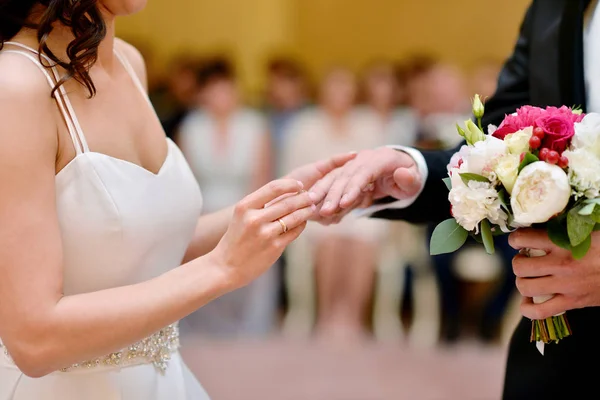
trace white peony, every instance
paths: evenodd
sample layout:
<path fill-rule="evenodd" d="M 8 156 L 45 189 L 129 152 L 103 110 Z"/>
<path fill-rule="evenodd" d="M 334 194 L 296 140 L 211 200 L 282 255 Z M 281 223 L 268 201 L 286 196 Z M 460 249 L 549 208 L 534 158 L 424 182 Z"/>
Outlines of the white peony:
<path fill-rule="evenodd" d="M 600 160 L 598 156 L 585 148 L 581 148 L 574 150 L 568 150 L 562 153 L 569 161 L 569 165 L 568 170 L 570 182 L 573 188 L 573 192 L 577 198 L 584 196 L 588 198 L 595 198 L 600 196 Z"/>
<path fill-rule="evenodd" d="M 491 183 L 485 182 L 469 181 L 468 185 L 460 185 L 452 188 L 449 195 L 449 199 L 452 206 L 452 213 L 458 224 L 469 231 L 479 232 L 479 224 L 482 220 L 487 219 L 493 224 L 499 225 L 505 231 L 508 216 L 504 211 L 497 191 L 493 188 Z"/>
<path fill-rule="evenodd" d="M 508 149 L 511 154 L 518 155 L 529 151 L 530 147 L 529 142 L 533 134 L 533 127 L 528 127 L 521 130 L 511 134 L 506 135 L 504 140 Z"/>
<path fill-rule="evenodd" d="M 571 195 L 571 188 L 567 174 L 560 167 L 541 161 L 528 164 L 519 174 L 514 186 L 511 198 L 511 204 L 516 226 L 529 226 L 535 223 L 545 223 L 553 217 L 564 210 L 568 203 Z"/>
<path fill-rule="evenodd" d="M 501 182 L 508 194 L 512 194 L 513 188 L 517 178 L 518 174 L 518 170 L 520 163 L 520 156 L 513 154 L 506 154 L 498 159 L 497 163 L 495 164 L 494 171 L 497 177 Z"/>
<path fill-rule="evenodd" d="M 575 133 L 572 139 L 571 145 L 572 149 L 585 149 L 594 154 L 596 157 L 600 157 L 600 114 L 596 113 L 590 113 L 585 116 L 581 122 L 574 125 Z"/>

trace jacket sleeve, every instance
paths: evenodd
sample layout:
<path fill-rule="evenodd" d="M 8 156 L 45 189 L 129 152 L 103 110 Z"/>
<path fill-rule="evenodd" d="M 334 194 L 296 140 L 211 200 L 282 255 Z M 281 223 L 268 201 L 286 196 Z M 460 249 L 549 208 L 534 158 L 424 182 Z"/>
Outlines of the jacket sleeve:
<path fill-rule="evenodd" d="M 482 123 L 485 128 L 490 124 L 498 126 L 506 115 L 514 112 L 520 107 L 530 103 L 529 76 L 529 52 L 531 33 L 536 3 L 535 0 L 529 7 L 520 28 L 519 36 L 512 54 L 505 63 L 499 75 L 497 89 L 493 97 L 486 102 L 486 109 Z M 446 151 L 426 151 L 422 153 L 426 163 L 428 172 L 424 188 L 419 197 L 412 204 L 405 208 L 388 208 L 377 212 L 371 215 L 372 218 L 380 218 L 394 220 L 402 220 L 413 223 L 435 223 L 451 217 L 448 200 L 448 190 L 443 181 L 447 176 L 447 166 L 453 154 L 465 143 L 461 143 L 457 148 Z M 384 198 L 377 203 L 389 203 L 391 207 L 396 200 L 391 198 Z"/>

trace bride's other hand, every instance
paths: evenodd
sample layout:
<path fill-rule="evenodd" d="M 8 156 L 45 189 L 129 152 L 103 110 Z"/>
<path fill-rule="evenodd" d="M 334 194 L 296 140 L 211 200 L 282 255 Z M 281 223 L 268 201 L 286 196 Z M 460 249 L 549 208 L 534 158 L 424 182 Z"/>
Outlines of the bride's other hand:
<path fill-rule="evenodd" d="M 296 179 L 281 179 L 269 183 L 260 189 L 241 200 L 234 208 L 233 216 L 226 232 L 217 246 L 209 255 L 215 264 L 219 265 L 233 288 L 245 286 L 272 266 L 279 258 L 287 246 L 300 235 L 306 226 L 306 222 L 314 213 L 316 209 L 308 193 L 303 190 L 304 185 Z"/>

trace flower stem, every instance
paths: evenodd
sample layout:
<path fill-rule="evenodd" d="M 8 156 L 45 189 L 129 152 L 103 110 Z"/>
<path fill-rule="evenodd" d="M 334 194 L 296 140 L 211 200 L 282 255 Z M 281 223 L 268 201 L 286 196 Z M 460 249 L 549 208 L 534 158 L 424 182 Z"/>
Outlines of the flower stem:
<path fill-rule="evenodd" d="M 557 343 L 561 340 L 571 335 L 572 333 L 571 329 L 565 315 L 563 313 L 562 315 L 550 317 L 543 320 L 536 320 L 532 321 L 532 327 L 530 341 L 532 342 Z"/>

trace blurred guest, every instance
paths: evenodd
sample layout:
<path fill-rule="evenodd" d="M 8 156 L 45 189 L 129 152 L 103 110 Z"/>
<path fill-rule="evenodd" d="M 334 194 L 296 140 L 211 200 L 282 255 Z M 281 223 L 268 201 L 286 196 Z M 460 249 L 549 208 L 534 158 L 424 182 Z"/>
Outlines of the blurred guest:
<path fill-rule="evenodd" d="M 270 180 L 270 145 L 266 122 L 260 114 L 241 105 L 234 70 L 230 62 L 223 58 L 216 58 L 205 62 L 198 72 L 199 96 L 199 108 L 190 112 L 180 126 L 179 144 L 203 190 L 203 212 L 210 213 L 235 203 Z M 222 297 L 195 313 L 186 320 L 188 326 L 196 333 L 223 336 L 263 335 L 273 328 L 275 313 L 277 288 L 275 272 L 269 272 L 251 285 Z"/>
<path fill-rule="evenodd" d="M 196 75 L 199 62 L 195 59 L 188 56 L 178 56 L 171 64 L 167 70 L 166 82 L 162 88 L 157 88 L 150 93 L 150 98 L 157 112 L 167 136 L 176 141 L 177 133 L 181 123 L 190 111 L 195 108 L 197 104 L 198 84 Z"/>
<path fill-rule="evenodd" d="M 360 111 L 366 113 L 365 118 L 372 118 L 375 125 L 374 129 L 382 130 L 386 143 L 409 146 L 414 146 L 417 135 L 417 124 L 416 115 L 407 107 L 398 107 L 400 100 L 404 95 L 404 90 L 399 79 L 397 71 L 392 63 L 384 62 L 376 62 L 369 65 L 364 72 L 362 82 L 362 89 L 364 100 L 364 106 Z"/>
<path fill-rule="evenodd" d="M 492 60 L 485 60 L 478 63 L 471 74 L 471 94 L 480 94 L 483 99 L 490 98 L 496 90 L 498 77 L 501 70 L 502 64 Z"/>
<path fill-rule="evenodd" d="M 324 226 L 310 223 L 305 233 L 309 239 L 315 255 L 314 261 L 317 287 L 317 332 L 325 337 L 340 340 L 352 340 L 366 337 L 365 322 L 371 299 L 379 250 L 387 231 L 388 224 L 382 221 L 356 218 L 349 216 L 340 225 Z M 355 104 L 358 89 L 355 77 L 351 72 L 343 68 L 335 68 L 327 74 L 321 84 L 319 107 L 305 112 L 292 122 L 289 128 L 283 159 L 286 163 L 286 168 L 302 164 L 309 160 L 318 160 L 333 154 L 381 146 L 385 141 L 385 137 L 381 130 L 374 130 L 371 121 L 365 121 L 364 114 L 355 112 Z"/>
<path fill-rule="evenodd" d="M 283 58 L 273 58 L 268 64 L 267 77 L 266 100 L 267 112 L 269 119 L 273 148 L 275 168 L 277 175 L 281 174 L 282 170 L 279 166 L 279 155 L 284 138 L 283 136 L 289 123 L 297 113 L 305 108 L 309 102 L 309 89 L 306 75 L 301 65 L 293 59 Z"/>
<path fill-rule="evenodd" d="M 419 148 L 452 148 L 460 142 L 461 138 L 457 133 L 455 126 L 457 122 L 461 123 L 470 118 L 470 105 L 468 87 L 466 78 L 462 70 L 451 64 L 439 62 L 427 66 L 425 71 L 417 76 L 411 86 L 410 105 L 417 114 L 419 119 Z"/>

